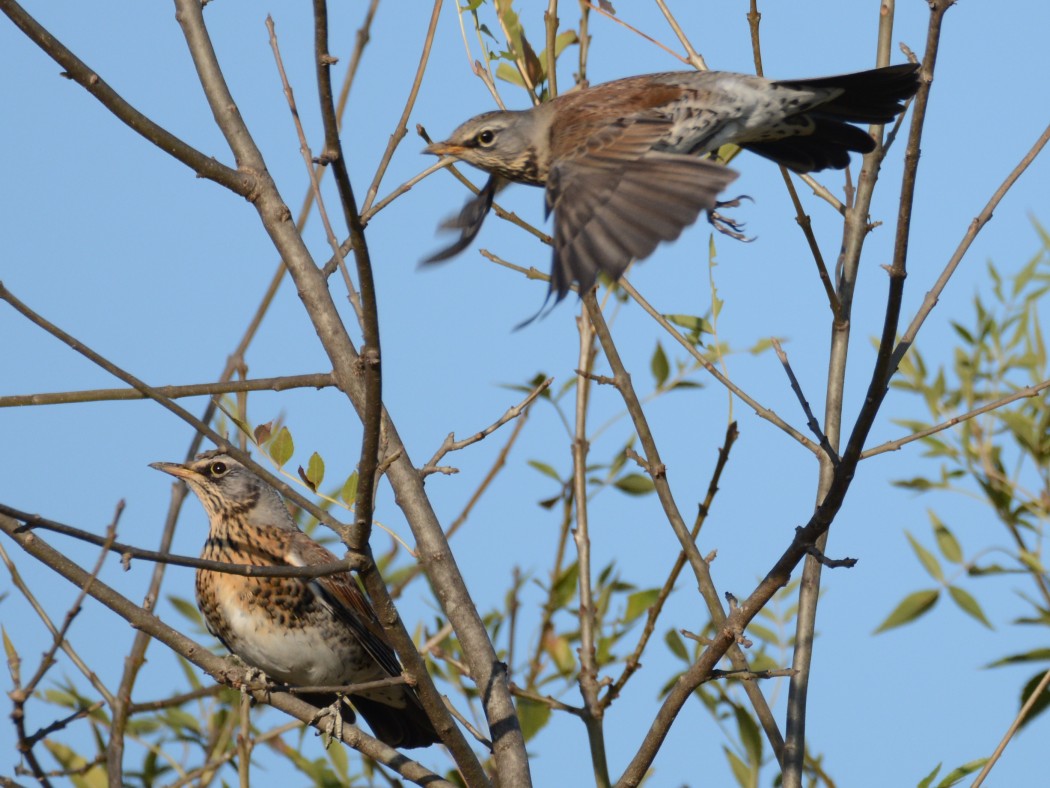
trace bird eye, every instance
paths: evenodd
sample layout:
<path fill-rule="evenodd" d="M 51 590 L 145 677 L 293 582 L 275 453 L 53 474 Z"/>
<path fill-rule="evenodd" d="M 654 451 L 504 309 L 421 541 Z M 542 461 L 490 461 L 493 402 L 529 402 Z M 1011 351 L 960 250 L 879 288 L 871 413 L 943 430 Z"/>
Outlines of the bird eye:
<path fill-rule="evenodd" d="M 225 463 L 221 462 L 214 462 L 209 467 L 209 474 L 215 477 L 224 475 L 227 471 L 227 467 Z"/>
<path fill-rule="evenodd" d="M 486 147 L 491 146 L 494 142 L 496 137 L 495 132 L 490 129 L 486 129 L 476 134 L 476 142 L 481 146 Z"/>

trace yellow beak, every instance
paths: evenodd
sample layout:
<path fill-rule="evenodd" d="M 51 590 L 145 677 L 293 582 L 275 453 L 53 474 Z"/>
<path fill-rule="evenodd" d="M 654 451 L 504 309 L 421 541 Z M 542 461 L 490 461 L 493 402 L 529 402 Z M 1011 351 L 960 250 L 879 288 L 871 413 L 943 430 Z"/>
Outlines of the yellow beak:
<path fill-rule="evenodd" d="M 423 151 L 424 154 L 428 154 L 440 156 L 456 156 L 464 150 L 463 146 L 451 143 L 447 141 L 435 142 L 428 145 Z"/>
<path fill-rule="evenodd" d="M 177 463 L 165 462 L 150 463 L 150 467 L 182 479 L 188 479 L 195 476 L 195 472 L 183 465 Z"/>

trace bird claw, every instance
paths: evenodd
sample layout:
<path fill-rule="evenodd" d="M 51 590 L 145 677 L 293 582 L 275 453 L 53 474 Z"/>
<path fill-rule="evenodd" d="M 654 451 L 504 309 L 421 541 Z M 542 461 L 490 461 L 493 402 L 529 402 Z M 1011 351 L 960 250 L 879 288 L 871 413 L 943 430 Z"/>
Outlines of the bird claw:
<path fill-rule="evenodd" d="M 344 719 L 341 710 L 344 698 L 340 696 L 335 702 L 318 710 L 316 714 L 310 721 L 309 725 L 314 725 L 328 717 L 327 723 L 319 729 L 323 740 L 323 745 L 326 750 L 333 740 L 341 741 L 343 737 L 343 731 Z"/>
<path fill-rule="evenodd" d="M 725 216 L 719 213 L 718 209 L 739 207 L 743 199 L 754 201 L 749 195 L 741 195 L 731 200 L 715 202 L 715 206 L 707 211 L 707 217 L 709 222 L 716 230 L 737 240 L 748 243 L 754 240 L 756 236 L 748 237 L 743 233 L 744 223 Z"/>

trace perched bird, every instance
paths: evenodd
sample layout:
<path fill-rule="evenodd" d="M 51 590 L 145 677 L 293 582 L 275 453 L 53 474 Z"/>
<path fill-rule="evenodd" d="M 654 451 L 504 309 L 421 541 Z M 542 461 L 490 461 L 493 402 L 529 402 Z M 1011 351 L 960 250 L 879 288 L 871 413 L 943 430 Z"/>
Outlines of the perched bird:
<path fill-rule="evenodd" d="M 599 271 L 616 281 L 631 261 L 645 259 L 661 241 L 672 241 L 705 210 L 735 231 L 736 224 L 712 213 L 719 205 L 716 198 L 738 173 L 706 157 L 730 142 L 800 173 L 848 166 L 851 152 L 868 153 L 876 147 L 871 135 L 850 123 L 881 124 L 891 122 L 918 88 L 918 65 L 904 64 L 844 75 L 802 80 L 771 81 L 757 76 L 708 71 L 671 72 L 631 77 L 570 92 L 525 111 L 496 111 L 478 115 L 458 127 L 447 140 L 430 144 L 424 153 L 455 157 L 493 175 L 480 194 L 442 228 L 460 230 L 460 240 L 424 262 L 442 261 L 464 249 L 476 235 L 497 191 L 505 180 L 546 187 L 546 213 L 554 213 L 553 261 L 548 295 L 560 302 L 575 281 L 582 296 L 595 284 Z"/>
<path fill-rule="evenodd" d="M 196 573 L 196 598 L 209 630 L 233 653 L 277 682 L 300 686 L 336 686 L 374 681 L 401 675 L 401 667 L 372 609 L 348 573 L 305 579 L 289 577 L 249 577 L 201 569 Z M 300 567 L 335 562 L 338 558 L 297 528 L 278 492 L 236 460 L 221 451 L 209 451 L 184 464 L 157 462 L 150 466 L 184 480 L 201 501 L 209 517 L 209 534 L 201 555 L 203 559 L 260 566 Z M 348 696 L 350 701 L 368 722 L 376 737 L 392 747 L 424 747 L 440 740 L 411 686 L 393 685 Z M 323 708 L 339 700 L 334 692 L 300 696 Z"/>

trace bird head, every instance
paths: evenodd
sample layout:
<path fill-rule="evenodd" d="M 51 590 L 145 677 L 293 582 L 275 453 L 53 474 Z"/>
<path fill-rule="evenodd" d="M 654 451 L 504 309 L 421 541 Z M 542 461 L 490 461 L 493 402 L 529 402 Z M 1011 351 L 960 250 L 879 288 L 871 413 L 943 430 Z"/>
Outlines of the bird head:
<path fill-rule="evenodd" d="M 550 146 L 547 137 L 550 119 L 544 110 L 545 104 L 526 111 L 495 111 L 476 116 L 459 126 L 447 140 L 429 144 L 422 152 L 440 156 L 452 156 L 485 171 L 499 175 L 511 181 L 540 185 L 545 181 L 549 165 Z"/>
<path fill-rule="evenodd" d="M 262 479 L 238 461 L 221 450 L 202 453 L 188 463 L 154 462 L 149 466 L 185 481 L 201 501 L 212 523 L 236 515 L 246 515 L 249 520 L 264 518 L 270 525 L 286 525 L 295 527 L 279 493 Z"/>

